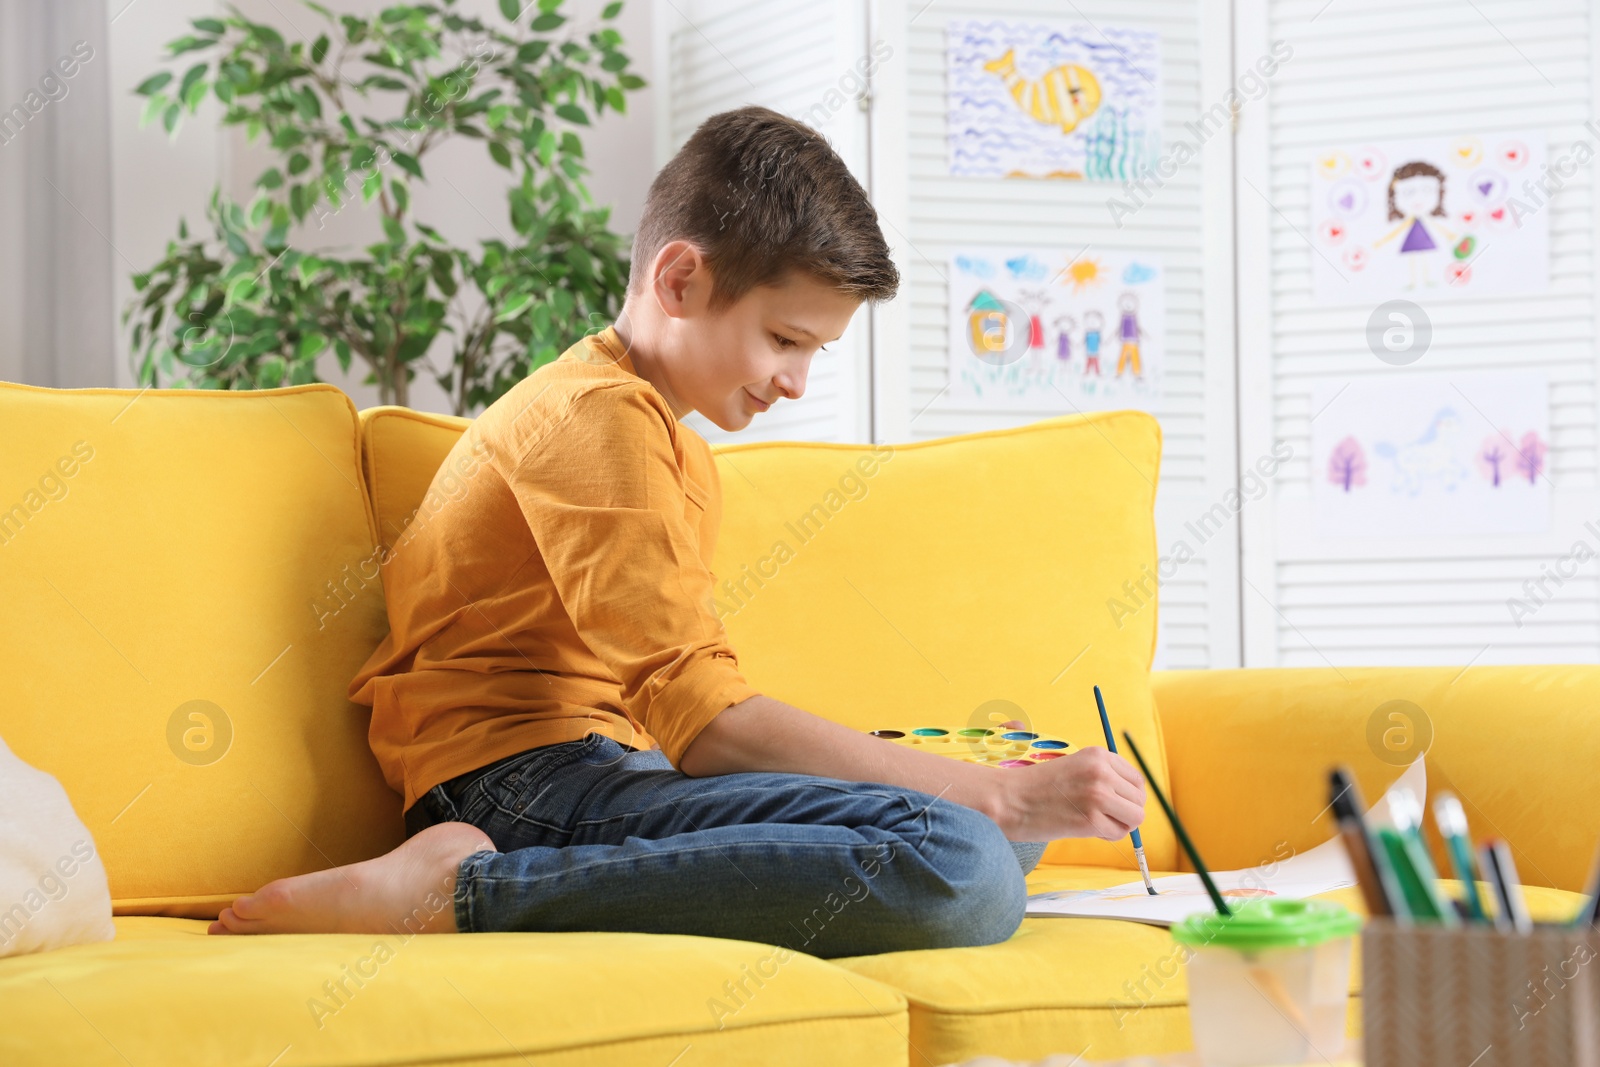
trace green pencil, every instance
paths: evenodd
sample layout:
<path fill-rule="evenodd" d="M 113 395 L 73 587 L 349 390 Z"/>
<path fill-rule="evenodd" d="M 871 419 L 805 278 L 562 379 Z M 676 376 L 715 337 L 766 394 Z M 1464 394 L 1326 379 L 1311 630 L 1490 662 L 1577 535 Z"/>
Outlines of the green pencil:
<path fill-rule="evenodd" d="M 1211 877 L 1204 863 L 1173 808 L 1157 783 L 1131 735 L 1126 731 L 1122 731 L 1125 741 L 1172 826 L 1177 838 L 1195 867 L 1196 871 L 1219 913 L 1225 917 L 1233 914 Z"/>

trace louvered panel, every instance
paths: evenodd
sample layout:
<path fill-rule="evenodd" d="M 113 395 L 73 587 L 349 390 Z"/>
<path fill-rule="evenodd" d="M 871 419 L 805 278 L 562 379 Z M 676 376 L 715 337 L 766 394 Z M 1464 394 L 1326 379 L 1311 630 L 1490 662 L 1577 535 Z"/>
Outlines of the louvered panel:
<path fill-rule="evenodd" d="M 1240 16 L 1263 18 L 1262 38 L 1292 40 L 1295 54 L 1274 79 L 1263 126 L 1241 138 L 1241 291 L 1245 320 L 1259 324 L 1241 338 L 1244 378 L 1257 380 L 1240 407 L 1245 449 L 1279 439 L 1295 453 L 1280 471 L 1274 502 L 1246 523 L 1246 662 L 1253 666 L 1593 661 L 1600 658 L 1600 583 L 1594 562 L 1562 564 L 1574 575 L 1552 582 L 1549 569 L 1581 540 L 1600 553 L 1600 537 L 1583 527 L 1600 516 L 1596 443 L 1595 163 L 1584 166 L 1541 209 L 1551 228 L 1549 293 L 1423 304 L 1435 332 L 1427 355 L 1405 371 L 1450 373 L 1537 367 L 1549 379 L 1552 525 L 1548 534 L 1445 538 L 1327 538 L 1315 526 L 1311 504 L 1313 395 L 1319 380 L 1370 380 L 1392 371 L 1365 346 L 1369 306 L 1323 307 L 1313 304 L 1308 172 L 1313 154 L 1330 145 L 1530 129 L 1542 131 L 1553 164 L 1582 140 L 1600 150 L 1600 134 L 1590 127 L 1596 91 L 1594 9 L 1585 0 L 1480 0 L 1467 9 L 1453 0 L 1338 0 L 1243 0 Z M 1543 579 L 1545 594 L 1533 602 L 1527 586 Z M 1507 605 L 1515 599 L 1530 607 L 1518 617 Z M 1241 52 L 1254 45 L 1248 30 L 1240 36 Z M 1532 193 L 1512 189 L 1532 207 Z"/>
<path fill-rule="evenodd" d="M 658 163 L 663 163 L 709 115 L 748 104 L 759 104 L 815 124 L 864 182 L 865 117 L 853 100 L 831 111 L 817 108 L 858 58 L 866 54 L 866 19 L 858 0 L 803 4 L 787 0 L 677 0 L 656 4 L 659 68 L 667 72 L 657 85 L 663 136 L 658 139 Z M 726 433 L 695 412 L 683 420 L 714 444 L 766 440 L 862 441 L 870 438 L 866 405 L 870 331 L 865 308 L 857 313 L 845 337 L 814 357 L 804 395 L 798 400 L 781 400 L 735 435 Z"/>
<path fill-rule="evenodd" d="M 1063 5 L 1051 0 L 1009 0 L 998 5 L 946 0 L 887 6 L 902 13 L 896 40 L 904 51 L 885 72 L 903 79 L 903 111 L 875 111 L 875 137 L 884 124 L 903 122 L 903 156 L 888 163 L 903 168 L 904 204 L 884 203 L 886 231 L 905 262 L 903 352 L 883 351 L 879 360 L 906 360 L 893 377 L 902 388 L 886 402 L 903 405 L 890 422 L 912 440 L 1028 423 L 1056 411 L 991 412 L 960 407 L 948 398 L 947 266 L 954 251 L 971 246 L 1041 246 L 1065 249 L 1137 250 L 1160 255 L 1167 274 L 1164 379 L 1150 410 L 1163 422 L 1164 450 L 1156 516 L 1158 541 L 1166 552 L 1184 536 L 1183 524 L 1213 506 L 1234 482 L 1229 473 L 1235 451 L 1231 335 L 1212 334 L 1209 354 L 1207 308 L 1229 281 L 1214 266 L 1230 255 L 1225 231 L 1205 248 L 1206 166 L 1197 158 L 1184 166 L 1119 229 L 1107 208 L 1108 197 L 1124 194 L 1120 185 L 1088 182 L 995 180 L 947 175 L 946 24 L 953 19 L 975 18 L 1127 26 L 1159 31 L 1163 84 L 1162 151 L 1168 151 L 1202 108 L 1202 60 L 1222 67 L 1226 36 L 1208 60 L 1202 53 L 1202 5 L 1194 0 L 1150 0 Z M 1237 657 L 1237 529 L 1231 525 L 1224 536 L 1214 539 L 1162 584 L 1156 667 L 1233 666 Z M 1210 87 L 1207 107 L 1221 91 Z M 1225 25 L 1225 7 L 1213 8 Z"/>

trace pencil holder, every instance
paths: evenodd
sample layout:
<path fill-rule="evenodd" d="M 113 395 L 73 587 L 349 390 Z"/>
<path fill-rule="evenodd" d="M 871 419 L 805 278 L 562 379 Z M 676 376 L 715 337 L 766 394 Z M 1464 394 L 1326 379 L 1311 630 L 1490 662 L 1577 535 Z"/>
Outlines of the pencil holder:
<path fill-rule="evenodd" d="M 1482 926 L 1398 925 L 1388 919 L 1373 919 L 1361 934 L 1365 1067 L 1600 1067 L 1600 939 L 1591 927 L 1537 926 L 1527 935 Z"/>

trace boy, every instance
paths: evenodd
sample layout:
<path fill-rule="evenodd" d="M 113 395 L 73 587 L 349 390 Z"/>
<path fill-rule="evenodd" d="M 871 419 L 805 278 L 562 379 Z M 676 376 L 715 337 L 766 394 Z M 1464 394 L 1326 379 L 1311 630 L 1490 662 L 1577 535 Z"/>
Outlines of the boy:
<path fill-rule="evenodd" d="M 1022 772 L 1003 772 L 889 744 L 759 693 L 746 682 L 712 605 L 711 561 L 720 515 L 720 486 L 708 444 L 678 420 L 694 409 L 725 430 L 739 430 L 778 399 L 801 397 L 813 355 L 841 334 L 862 301 L 891 299 L 899 280 L 867 196 L 819 134 L 770 110 L 749 107 L 709 118 L 653 181 L 633 250 L 629 292 L 616 325 L 583 340 L 517 385 L 478 417 L 440 469 L 453 477 L 469 450 L 483 458 L 449 507 L 413 522 L 383 574 L 391 632 L 350 685 L 351 699 L 373 706 L 369 740 L 389 783 L 404 796 L 408 840 L 385 857 L 274 882 L 226 907 L 210 932 L 597 930 L 689 933 L 753 940 L 826 956 L 992 943 L 1011 936 L 1025 908 L 1024 870 L 1009 844 L 1076 835 L 1119 839 L 1142 820 L 1143 781 L 1122 759 L 1094 747 Z"/>

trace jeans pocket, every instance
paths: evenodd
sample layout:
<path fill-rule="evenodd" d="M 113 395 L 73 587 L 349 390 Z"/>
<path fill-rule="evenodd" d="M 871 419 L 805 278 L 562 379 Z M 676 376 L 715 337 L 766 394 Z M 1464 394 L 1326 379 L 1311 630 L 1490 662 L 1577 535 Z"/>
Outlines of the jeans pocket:
<path fill-rule="evenodd" d="M 578 740 L 539 747 L 489 772 L 477 783 L 480 803 L 475 806 L 482 810 L 481 818 L 489 818 L 492 809 L 513 817 L 520 817 L 546 790 L 551 778 L 562 768 L 595 753 L 607 739 L 603 735 L 592 733 Z"/>

